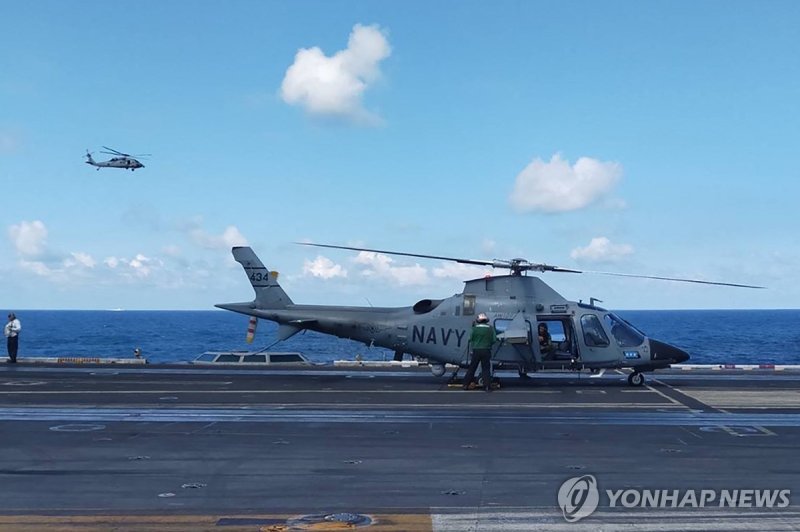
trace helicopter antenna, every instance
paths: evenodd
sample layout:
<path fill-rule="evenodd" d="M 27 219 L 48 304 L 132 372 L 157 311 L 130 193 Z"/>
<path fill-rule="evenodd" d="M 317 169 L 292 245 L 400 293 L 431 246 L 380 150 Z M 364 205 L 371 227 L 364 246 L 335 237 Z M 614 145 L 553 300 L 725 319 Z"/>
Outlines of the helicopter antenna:
<path fill-rule="evenodd" d="M 581 274 L 583 273 L 670 281 L 756 289 L 765 289 L 766 287 L 753 285 L 710 281 L 695 279 L 608 272 L 569 269 L 543 263 L 532 263 L 525 259 L 519 258 L 504 260 L 500 259 L 488 260 L 470 259 L 382 250 L 375 249 L 303 242 L 294 242 L 300 245 L 326 248 L 387 254 L 391 255 L 442 260 L 466 264 L 489 266 L 493 268 L 502 268 L 510 270 L 511 276 L 518 276 L 529 271 L 533 271 L 542 273 L 547 272 L 572 273 Z"/>

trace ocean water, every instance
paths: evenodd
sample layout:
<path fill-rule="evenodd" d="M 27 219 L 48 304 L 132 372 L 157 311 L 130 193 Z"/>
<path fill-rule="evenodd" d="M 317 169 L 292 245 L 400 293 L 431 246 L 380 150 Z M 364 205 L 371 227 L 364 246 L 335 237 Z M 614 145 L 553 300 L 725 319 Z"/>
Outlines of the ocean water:
<path fill-rule="evenodd" d="M 258 350 L 269 346 L 274 340 L 277 327 L 273 322 L 259 321 L 255 343 L 247 344 L 245 340 L 248 317 L 220 310 L 198 311 L 73 311 L 25 310 L 16 312 L 23 326 L 20 342 L 20 356 L 53 356 L 131 357 L 135 348 L 142 348 L 143 355 L 152 363 L 189 362 L 205 351 L 218 350 Z M 692 363 L 749 363 L 800 364 L 800 310 L 654 310 L 650 311 L 616 311 L 623 317 L 650 336 L 689 351 Z M 393 355 L 391 351 L 308 331 L 271 347 L 271 351 L 299 351 L 315 362 L 329 362 L 340 359 L 391 360 Z"/>

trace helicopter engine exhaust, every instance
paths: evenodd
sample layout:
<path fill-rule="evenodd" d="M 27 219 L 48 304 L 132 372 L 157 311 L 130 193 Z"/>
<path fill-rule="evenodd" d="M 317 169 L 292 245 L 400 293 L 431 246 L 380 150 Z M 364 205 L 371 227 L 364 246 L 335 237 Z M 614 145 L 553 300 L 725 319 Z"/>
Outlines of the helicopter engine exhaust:
<path fill-rule="evenodd" d="M 439 299 L 437 300 L 427 299 L 423 299 L 418 302 L 412 307 L 415 314 L 424 314 L 429 312 L 433 310 L 441 304 L 443 300 Z"/>

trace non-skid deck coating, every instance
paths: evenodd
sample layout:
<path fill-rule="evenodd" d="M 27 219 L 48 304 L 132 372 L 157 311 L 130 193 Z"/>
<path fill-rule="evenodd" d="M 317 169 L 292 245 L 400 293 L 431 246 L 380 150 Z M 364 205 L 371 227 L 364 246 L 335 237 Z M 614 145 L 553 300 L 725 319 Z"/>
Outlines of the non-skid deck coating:
<path fill-rule="evenodd" d="M 524 381 L 504 374 L 502 390 L 489 394 L 450 387 L 424 370 L 362 370 L 325 367 L 257 370 L 152 366 L 141 368 L 99 367 L 47 367 L 18 365 L 0 367 L 0 530 L 340 530 L 384 530 L 800 530 L 800 372 L 664 371 L 651 375 L 645 388 L 629 388 L 622 373 L 608 373 L 599 379 L 555 374 Z M 566 479 L 585 474 L 596 476 L 600 489 L 791 489 L 789 508 L 739 509 L 722 508 L 612 509 L 602 497 L 597 513 L 577 523 L 566 523 L 557 502 L 557 490 Z"/>

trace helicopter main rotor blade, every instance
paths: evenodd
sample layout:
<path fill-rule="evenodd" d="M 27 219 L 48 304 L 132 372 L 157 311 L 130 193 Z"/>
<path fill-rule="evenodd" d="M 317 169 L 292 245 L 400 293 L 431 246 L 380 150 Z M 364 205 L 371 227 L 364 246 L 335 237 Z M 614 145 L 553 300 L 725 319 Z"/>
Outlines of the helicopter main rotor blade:
<path fill-rule="evenodd" d="M 450 261 L 463 264 L 486 266 L 508 269 L 517 274 L 524 271 L 531 271 L 545 272 L 549 271 L 565 273 L 582 273 L 581 271 L 544 264 L 536 263 L 530 263 L 526 260 L 522 259 L 505 260 L 499 259 L 490 260 L 470 259 L 424 254 L 420 254 L 356 247 L 309 243 L 296 242 L 297 244 L 309 246 L 357 251 L 361 251 L 394 255 Z"/>
<path fill-rule="evenodd" d="M 514 259 L 510 260 L 496 259 L 492 260 L 470 259 L 433 255 L 401 252 L 346 246 L 296 242 L 297 244 L 309 246 L 357 251 L 361 251 L 394 255 L 450 261 L 463 264 L 486 266 L 508 269 L 517 274 L 524 271 L 553 272 L 566 273 L 584 273 L 581 271 L 540 263 L 531 263 L 524 259 Z"/>
<path fill-rule="evenodd" d="M 554 266 L 542 265 L 547 269 L 541 270 L 544 271 L 551 271 L 561 273 L 584 273 L 583 271 L 564 268 Z"/>
<path fill-rule="evenodd" d="M 435 259 L 451 261 L 464 264 L 480 265 L 498 267 L 509 267 L 509 264 L 498 264 L 498 261 L 478 260 L 457 258 L 431 255 L 407 253 L 366 248 L 310 243 L 296 242 L 296 244 L 308 246 L 336 249 L 388 254 L 393 255 Z"/>
<path fill-rule="evenodd" d="M 746 288 L 763 289 L 767 287 L 734 283 L 730 283 L 671 277 L 630 274 L 621 273 L 571 269 L 540 263 L 531 263 L 524 259 L 501 260 L 497 259 L 490 261 L 458 258 L 433 255 L 408 253 L 357 247 L 295 242 L 301 245 L 344 250 L 361 251 L 394 255 L 452 261 L 457 263 L 490 266 L 494 268 L 505 268 L 511 270 L 513 275 L 518 275 L 526 271 L 588 274 L 592 274 L 671 281 L 713 285 Z"/>
<path fill-rule="evenodd" d="M 659 276 L 642 275 L 611 272 L 593 271 L 585 270 L 579 273 L 585 273 L 615 276 L 650 279 L 692 283 L 725 286 L 759 289 L 766 289 L 766 287 L 762 286 L 732 283 L 708 281 L 695 279 L 678 278 Z"/>
<path fill-rule="evenodd" d="M 101 146 L 105 149 L 109 151 L 105 152 L 102 153 L 106 153 L 114 155 L 126 156 L 130 157 L 130 155 L 108 147 L 106 146 Z"/>

